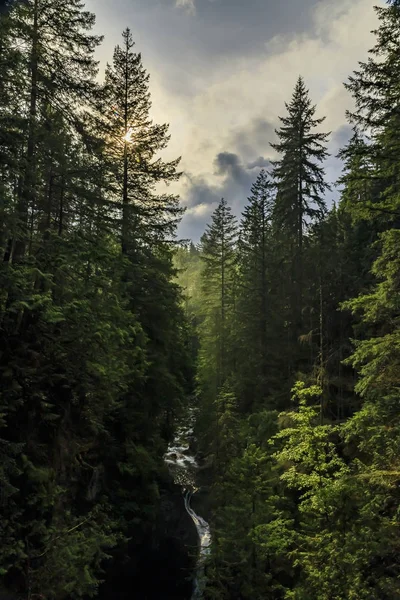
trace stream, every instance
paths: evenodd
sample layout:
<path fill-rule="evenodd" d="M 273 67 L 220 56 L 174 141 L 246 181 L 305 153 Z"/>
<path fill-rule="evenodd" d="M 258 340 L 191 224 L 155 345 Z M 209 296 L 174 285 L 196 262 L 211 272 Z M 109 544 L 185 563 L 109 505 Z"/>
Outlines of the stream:
<path fill-rule="evenodd" d="M 196 472 L 198 465 L 190 449 L 190 443 L 193 437 L 195 415 L 193 411 L 190 411 L 186 423 L 180 426 L 177 431 L 173 441 L 165 455 L 165 461 L 168 466 L 176 484 L 181 485 L 185 508 L 195 525 L 198 534 L 199 542 L 199 554 L 197 564 L 192 600 L 200 600 L 203 596 L 206 580 L 204 570 L 204 565 L 207 557 L 210 551 L 211 541 L 210 527 L 206 521 L 200 516 L 196 514 L 191 505 L 191 501 L 193 494 L 197 491 L 196 484 Z"/>

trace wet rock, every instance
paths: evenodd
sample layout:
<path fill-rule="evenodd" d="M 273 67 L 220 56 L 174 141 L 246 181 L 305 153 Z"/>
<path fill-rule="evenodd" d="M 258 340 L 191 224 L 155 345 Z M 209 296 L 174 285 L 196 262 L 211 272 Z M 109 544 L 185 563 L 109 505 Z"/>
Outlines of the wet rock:
<path fill-rule="evenodd" d="M 178 459 L 178 454 L 175 452 L 171 452 L 166 455 L 166 459 L 170 461 L 177 461 Z"/>

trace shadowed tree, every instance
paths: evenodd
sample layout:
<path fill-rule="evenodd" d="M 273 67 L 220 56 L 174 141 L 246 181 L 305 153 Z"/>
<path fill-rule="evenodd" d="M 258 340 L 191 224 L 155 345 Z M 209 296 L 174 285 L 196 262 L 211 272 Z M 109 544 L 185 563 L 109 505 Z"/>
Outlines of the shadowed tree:
<path fill-rule="evenodd" d="M 281 127 L 276 131 L 279 141 L 271 145 L 282 157 L 273 162 L 273 175 L 277 192 L 273 218 L 275 227 L 281 233 L 285 247 L 291 284 L 290 295 L 290 302 L 293 321 L 292 334 L 296 339 L 302 328 L 302 314 L 304 291 L 304 268 L 303 264 L 304 246 L 304 234 L 309 225 L 321 219 L 326 211 L 324 196 L 329 187 L 324 178 L 324 170 L 321 164 L 328 156 L 326 145 L 329 134 L 316 131 L 318 126 L 322 124 L 325 118 L 315 118 L 316 107 L 312 104 L 302 76 L 297 81 L 290 103 L 286 104 L 287 116 L 280 117 Z"/>

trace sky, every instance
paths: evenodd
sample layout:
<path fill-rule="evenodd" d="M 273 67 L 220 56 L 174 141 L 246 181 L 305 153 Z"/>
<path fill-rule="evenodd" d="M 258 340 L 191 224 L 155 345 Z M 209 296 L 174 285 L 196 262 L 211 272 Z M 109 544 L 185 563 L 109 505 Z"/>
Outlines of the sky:
<path fill-rule="evenodd" d="M 333 184 L 340 175 L 340 163 L 335 157 L 352 132 L 344 114 L 352 107 L 352 99 L 343 84 L 360 61 L 364 61 L 374 43 L 372 31 L 378 24 L 373 4 L 384 4 L 381 0 L 222 0 L 86 0 L 86 7 L 97 15 L 96 30 L 106 36 L 98 55 L 102 64 L 111 60 L 114 46 L 120 42 L 122 32 L 127 26 L 131 29 L 145 67 L 150 74 L 150 89 L 153 101 L 152 116 L 156 122 L 170 124 L 171 139 L 166 158 L 181 156 L 182 179 L 170 190 L 179 194 L 186 211 L 178 232 L 180 237 L 198 241 L 221 197 L 225 197 L 239 218 L 258 173 L 276 156 L 269 144 L 276 139 L 275 130 L 279 125 L 279 115 L 285 115 L 285 101 L 289 101 L 299 74 L 304 77 L 313 102 L 317 105 L 317 117 L 327 116 L 321 130 L 331 132 L 329 145 L 330 157 L 325 164 L 327 180 Z M 328 206 L 338 198 L 334 187 L 326 196 Z"/>

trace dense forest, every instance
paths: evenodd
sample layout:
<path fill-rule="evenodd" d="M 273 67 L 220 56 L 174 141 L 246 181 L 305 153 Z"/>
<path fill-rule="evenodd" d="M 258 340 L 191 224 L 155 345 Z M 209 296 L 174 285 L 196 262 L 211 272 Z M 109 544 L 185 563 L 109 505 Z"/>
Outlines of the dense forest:
<path fill-rule="evenodd" d="M 165 163 L 158 155 L 168 143 L 168 126 L 151 122 L 148 76 L 127 29 L 99 85 L 94 53 L 102 39 L 91 33 L 95 16 L 85 11 L 81 0 L 36 0 L 16 3 L 1 17 L 0 48 L 0 223 L 0 478 L 0 575 L 5 587 L 24 594 L 24 598 L 79 598 L 96 594 L 106 558 L 137 556 L 151 536 L 157 519 L 161 484 L 167 475 L 162 458 L 190 385 L 192 368 L 180 290 L 173 280 L 173 235 L 181 212 L 177 197 L 166 193 L 160 185 L 177 179 L 179 161 Z"/>
<path fill-rule="evenodd" d="M 337 184 L 341 199 L 333 206 L 324 168 L 330 136 L 301 76 L 280 117 L 270 168 L 258 172 L 241 216 L 233 214 L 229 199 L 221 199 L 199 244 L 179 241 L 176 232 L 184 209 L 167 185 L 179 179 L 179 159 L 167 161 L 162 158 L 169 141 L 168 126 L 152 121 L 148 74 L 127 28 L 102 74 L 94 56 L 103 39 L 93 33 L 95 18 L 80 0 L 28 0 L 11 2 L 0 14 L 0 595 L 35 600 L 125 597 L 117 593 L 118 581 L 137 599 L 179 597 L 164 590 L 154 597 L 139 586 L 142 577 L 160 577 L 159 549 L 165 497 L 173 484 L 163 456 L 189 410 L 196 409 L 195 450 L 200 464 L 198 506 L 210 523 L 213 541 L 206 565 L 205 600 L 392 600 L 400 597 L 400 407 L 400 0 L 376 8 L 379 24 L 369 56 L 348 79 L 350 140 L 340 153 L 343 171 Z M 190 560 L 171 577 L 190 582 Z"/>

